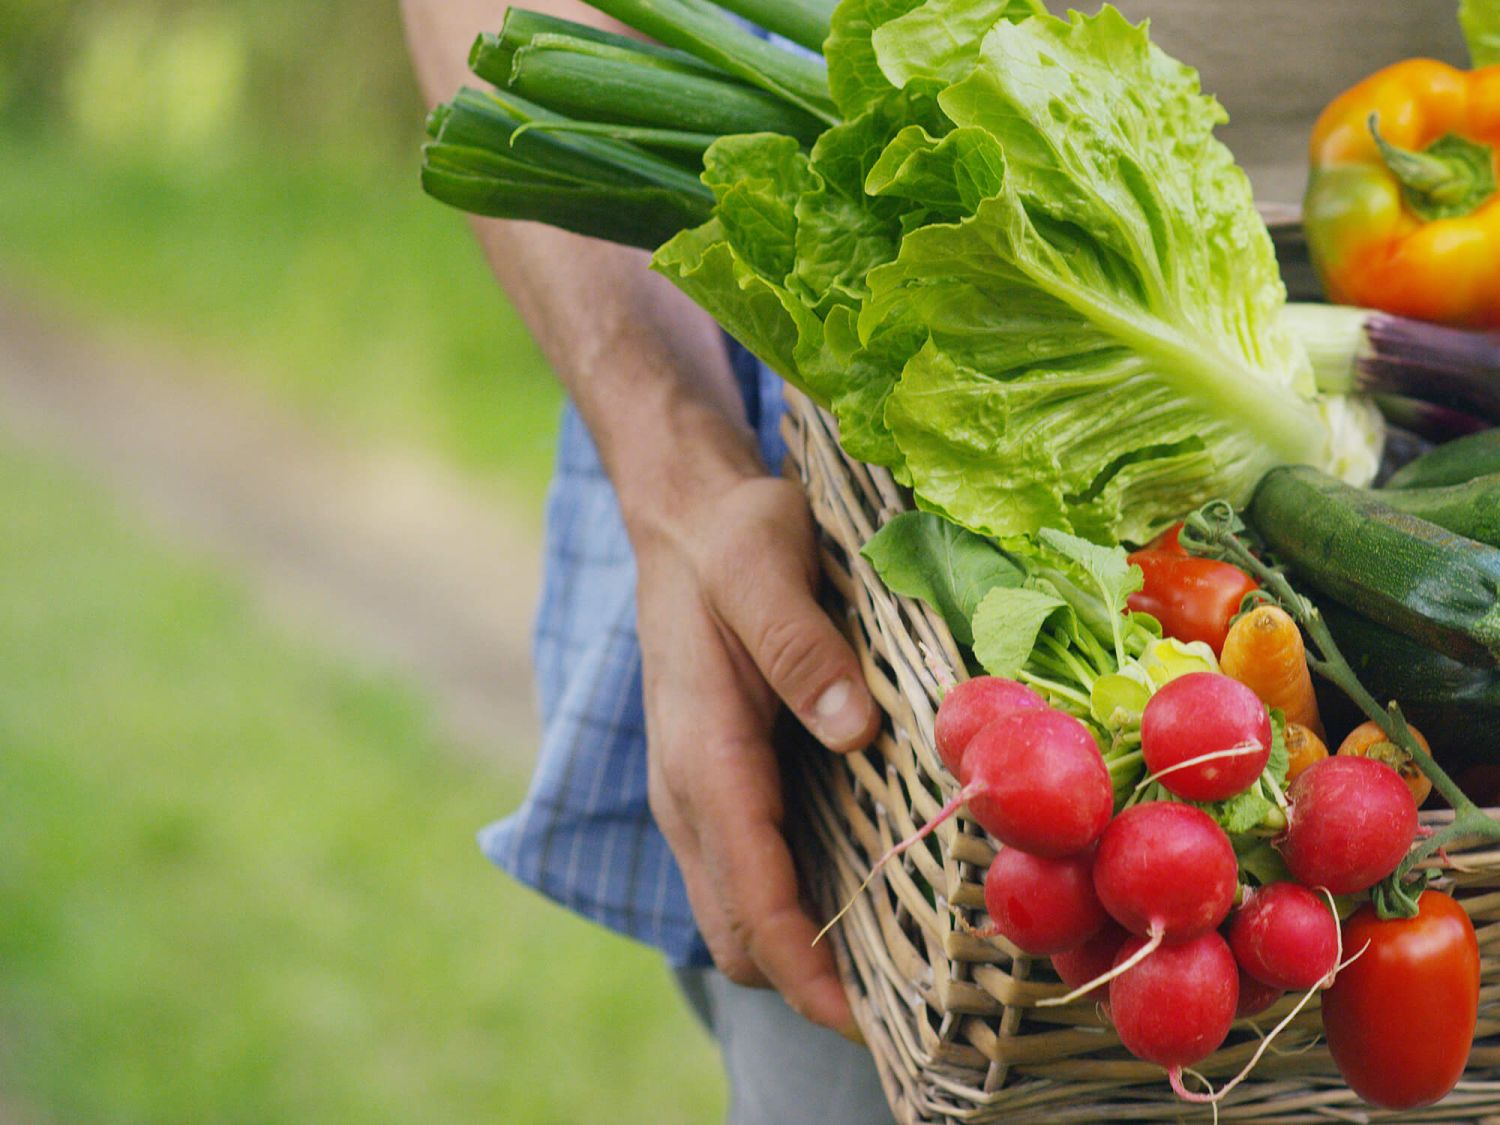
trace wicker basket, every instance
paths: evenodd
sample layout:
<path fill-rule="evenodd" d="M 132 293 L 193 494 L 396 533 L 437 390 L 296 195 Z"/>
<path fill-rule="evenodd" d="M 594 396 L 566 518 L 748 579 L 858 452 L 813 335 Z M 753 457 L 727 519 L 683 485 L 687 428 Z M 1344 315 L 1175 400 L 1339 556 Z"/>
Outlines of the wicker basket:
<path fill-rule="evenodd" d="M 932 848 L 915 847 L 885 867 L 833 932 L 841 973 L 896 1116 L 903 1123 L 1211 1121 L 1210 1109 L 1184 1105 L 1171 1093 L 1162 1068 L 1130 1057 L 1092 1001 L 1038 1009 L 1035 1001 L 1063 992 L 1048 963 L 965 932 L 985 923 L 981 881 L 995 847 L 974 823 L 956 817 L 935 830 Z M 822 752 L 796 753 L 797 846 L 808 883 L 826 917 L 851 897 L 877 857 L 933 814 L 956 787 L 933 748 L 933 717 L 940 694 L 933 666 L 960 667 L 959 654 L 941 619 L 921 604 L 888 592 L 858 551 L 878 527 L 909 504 L 887 472 L 849 460 L 838 445 L 834 420 L 806 399 L 789 391 L 786 441 L 822 532 L 825 570 L 887 723 L 871 751 L 841 758 Z M 1371 1111 L 1343 1084 L 1319 1035 L 1316 1001 L 1305 1009 L 1218 1110 L 1221 1121 L 1500 1121 L 1500 892 L 1500 852 L 1458 849 L 1443 879 L 1474 919 L 1484 960 L 1477 1037 L 1465 1081 L 1437 1107 L 1399 1114 Z M 1219 1081 L 1239 1070 L 1260 1042 L 1256 1029 L 1241 1021 L 1222 1049 L 1195 1069 Z M 1296 1002 L 1286 997 L 1256 1022 L 1267 1029 Z"/>

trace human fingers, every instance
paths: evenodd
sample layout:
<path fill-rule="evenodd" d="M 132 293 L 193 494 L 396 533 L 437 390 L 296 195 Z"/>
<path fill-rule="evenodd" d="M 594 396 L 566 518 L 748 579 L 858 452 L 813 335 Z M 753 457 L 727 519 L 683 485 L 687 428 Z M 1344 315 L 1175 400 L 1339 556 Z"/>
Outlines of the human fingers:
<path fill-rule="evenodd" d="M 714 825 L 714 833 L 700 835 L 701 859 L 714 884 L 735 947 L 744 949 L 761 974 L 805 1018 L 848 1035 L 854 1031 L 853 1017 L 828 945 L 813 945 L 819 928 L 802 907 L 794 862 L 781 829 L 781 807 L 775 757 L 767 744 L 764 749 L 723 745 L 708 750 L 710 760 L 722 754 L 733 760 L 723 784 L 702 794 L 703 822 Z"/>
<path fill-rule="evenodd" d="M 713 610 L 745 650 L 770 687 L 800 721 L 828 748 L 843 752 L 865 747 L 878 730 L 879 714 L 865 684 L 858 657 L 816 599 L 818 572 L 815 540 L 809 513 L 799 490 L 789 482 L 767 478 L 742 485 L 735 500 L 743 507 L 734 536 L 721 539 L 699 568 Z"/>

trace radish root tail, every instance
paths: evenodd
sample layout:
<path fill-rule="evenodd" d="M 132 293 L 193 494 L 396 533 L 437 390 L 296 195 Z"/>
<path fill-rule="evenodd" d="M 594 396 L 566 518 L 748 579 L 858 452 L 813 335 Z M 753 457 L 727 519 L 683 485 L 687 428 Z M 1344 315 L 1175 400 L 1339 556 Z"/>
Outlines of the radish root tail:
<path fill-rule="evenodd" d="M 1203 1079 L 1210 1092 L 1206 1094 L 1187 1091 L 1182 1085 L 1180 1068 L 1170 1068 L 1168 1074 L 1173 1090 L 1182 1100 L 1197 1104 L 1210 1104 L 1214 1106 L 1248 1076 L 1274 1041 L 1319 991 L 1331 985 L 1338 972 L 1362 955 L 1369 948 L 1369 942 L 1346 961 L 1342 959 L 1342 934 L 1340 929 L 1334 966 L 1326 977 L 1316 983 L 1304 993 L 1297 1003 L 1261 1040 L 1257 1048 L 1240 1072 L 1216 1091 Z M 1333 897 L 1326 888 L 1318 888 L 1328 897 L 1330 906 L 1333 907 Z"/>
<path fill-rule="evenodd" d="M 1159 948 L 1163 940 L 1163 932 L 1154 926 L 1148 941 L 1127 960 L 1060 997 L 1050 997 L 1037 1001 L 1036 1007 L 1047 1007 L 1058 1006 L 1073 1002 L 1101 985 L 1110 981 L 1134 967 Z"/>
<path fill-rule="evenodd" d="M 872 865 L 871 870 L 838 912 L 829 920 L 813 939 L 812 945 L 816 946 L 829 931 L 837 924 L 869 886 L 885 864 L 924 838 L 961 808 L 977 791 L 967 786 L 952 797 L 938 812 L 935 816 L 912 835 L 894 845 Z"/>
<path fill-rule="evenodd" d="M 1250 742 L 1236 746 L 1203 754 L 1174 764 L 1154 773 L 1150 773 L 1143 777 L 1133 792 L 1138 794 L 1152 783 L 1170 774 L 1212 761 L 1263 753 L 1264 747 L 1258 743 Z"/>

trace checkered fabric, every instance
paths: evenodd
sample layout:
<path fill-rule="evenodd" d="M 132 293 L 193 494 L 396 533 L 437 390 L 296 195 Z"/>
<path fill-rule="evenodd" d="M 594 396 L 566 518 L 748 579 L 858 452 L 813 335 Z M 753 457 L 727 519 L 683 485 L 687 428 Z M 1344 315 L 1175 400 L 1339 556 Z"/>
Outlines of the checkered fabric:
<path fill-rule="evenodd" d="M 480 832 L 480 844 L 488 857 L 519 880 L 578 913 L 663 950 L 673 966 L 709 965 L 707 950 L 693 920 L 680 872 L 649 811 L 640 650 L 636 634 L 635 566 L 616 498 L 588 432 L 570 403 L 563 416 L 555 471 L 546 510 L 544 586 L 532 644 L 543 730 L 538 764 L 527 796 L 518 811 Z M 732 364 L 767 465 L 778 470 L 785 452 L 778 431 L 782 408 L 780 379 L 733 341 L 728 342 Z"/>

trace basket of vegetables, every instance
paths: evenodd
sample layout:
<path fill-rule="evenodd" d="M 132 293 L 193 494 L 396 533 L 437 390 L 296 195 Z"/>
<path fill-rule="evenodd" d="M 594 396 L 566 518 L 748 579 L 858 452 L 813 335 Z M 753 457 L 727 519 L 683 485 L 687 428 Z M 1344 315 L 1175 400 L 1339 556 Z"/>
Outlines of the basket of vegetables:
<path fill-rule="evenodd" d="M 802 860 L 892 1103 L 903 1122 L 1364 1119 L 1370 1105 L 1415 1122 L 1500 1118 L 1500 981 L 1481 959 L 1500 920 L 1500 826 L 1473 799 L 1500 740 L 1500 542 L 1493 511 L 1500 445 L 1486 430 L 1441 447 L 1375 491 L 1389 417 L 1431 438 L 1500 422 L 1500 348 L 1480 313 L 1453 329 L 1356 308 L 1288 304 L 1272 243 L 1243 174 L 1212 132 L 1224 113 L 1182 66 L 1112 9 L 1058 20 L 1032 0 L 843 0 L 836 6 L 744 0 L 723 6 L 806 50 L 773 45 L 706 0 L 593 0 L 652 44 L 520 10 L 475 43 L 471 66 L 493 88 L 464 90 L 430 117 L 422 182 L 439 199 L 480 214 L 536 220 L 655 251 L 652 263 L 788 382 L 791 458 L 823 530 L 832 609 L 845 621 L 888 722 L 872 749 L 846 758 L 797 755 Z M 1368 142 L 1399 182 L 1390 191 L 1456 192 L 1430 170 L 1450 157 L 1397 113 Z M 1333 204 L 1308 220 L 1314 254 L 1342 270 L 1369 247 Z M 1446 809 L 1419 815 L 1416 787 L 1430 779 Z"/>
<path fill-rule="evenodd" d="M 1246 615 L 1236 613 L 1251 579 L 1226 575 L 1207 602 L 1182 600 L 1164 618 L 1208 635 L 1158 658 L 1154 629 L 1127 644 L 1127 670 L 1172 675 L 1133 719 L 1141 738 L 1123 740 L 1098 768 L 1069 775 L 1059 759 L 1070 744 L 1069 724 L 1024 684 L 1057 676 L 1050 654 L 1064 648 L 1083 666 L 1086 648 L 1045 624 L 1022 664 L 994 665 L 1018 678 L 966 674 L 978 650 L 996 662 L 978 607 L 1015 579 L 986 545 L 907 507 L 906 493 L 884 472 L 848 460 L 826 412 L 799 399 L 785 430 L 825 538 L 825 570 L 888 722 L 871 752 L 842 761 L 813 751 L 799 757 L 804 860 L 829 915 L 841 910 L 836 947 L 893 1105 L 903 1121 L 1159 1121 L 1210 1117 L 1183 1100 L 1219 1095 L 1219 1120 L 1289 1121 L 1366 1119 L 1367 1103 L 1391 1108 L 1379 1120 L 1478 1121 L 1500 1115 L 1500 991 L 1482 954 L 1500 934 L 1500 865 L 1492 822 L 1437 772 L 1475 834 L 1467 835 L 1448 809 L 1416 813 L 1426 775 L 1412 789 L 1395 770 L 1356 755 L 1373 753 L 1410 763 L 1386 728 L 1399 721 L 1365 692 L 1310 603 L 1267 567 Z M 1313 661 L 1375 714 L 1327 749 L 1299 628 L 1284 604 L 1311 626 Z M 1432 878 L 1414 896 L 1415 917 L 1380 921 L 1368 891 L 1399 867 Z M 1128 599 L 1167 598 L 1186 569 L 1211 574 L 1224 562 L 1165 552 L 1142 568 L 1143 588 Z M 1153 922 L 1200 932 L 1170 944 L 1178 961 L 1147 953 L 1157 975 L 1089 985 L 1151 944 Z M 1215 505 L 1188 523 L 1200 533 L 1242 551 L 1237 520 Z M 1045 774 L 1027 780 L 1023 746 L 1033 723 L 1049 733 Z M 964 764 L 969 752 L 1005 756 L 1008 791 L 986 799 L 988 764 Z M 1195 776 L 1216 746 L 1253 748 L 1218 779 Z M 1080 566 L 1078 590 L 1056 596 L 1076 611 L 1108 588 Z M 1109 654 L 1095 667 L 1091 703 L 1110 696 Z M 1203 670 L 1212 641 L 1240 681 Z M 941 822 L 905 848 L 958 795 L 970 813 Z M 1272 712 L 1238 689 L 1243 681 L 1279 704 Z M 1143 757 L 1159 780 L 1137 794 Z M 1334 891 L 1339 926 L 1313 886 Z M 1139 815 L 1154 808 L 1176 814 L 1153 826 Z M 1328 732 L 1353 721 L 1330 706 Z M 1068 569 L 1066 549 L 1048 561 Z"/>

